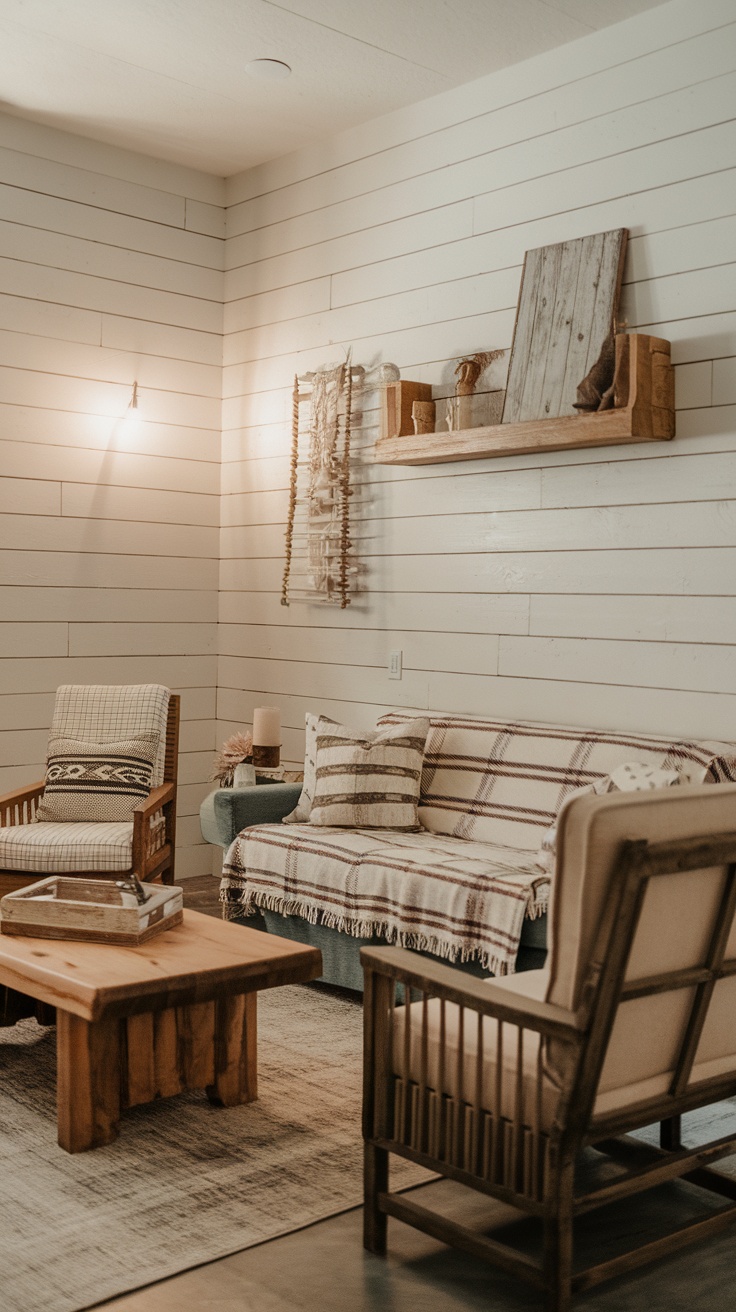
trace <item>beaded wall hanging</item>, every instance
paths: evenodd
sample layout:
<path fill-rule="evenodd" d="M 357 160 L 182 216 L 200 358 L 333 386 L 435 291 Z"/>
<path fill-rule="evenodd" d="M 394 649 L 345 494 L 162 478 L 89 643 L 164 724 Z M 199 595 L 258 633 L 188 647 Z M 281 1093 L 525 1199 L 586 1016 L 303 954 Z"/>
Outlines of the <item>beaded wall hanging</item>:
<path fill-rule="evenodd" d="M 351 368 L 349 356 L 345 363 L 294 380 L 292 407 L 292 431 L 290 489 L 281 603 L 288 606 L 291 596 L 347 607 L 350 603 L 350 583 L 358 569 L 351 563 L 350 517 L 351 477 L 351 449 L 354 380 L 362 381 L 365 370 Z M 304 400 L 310 403 L 309 427 L 306 433 L 300 434 L 300 405 Z M 305 459 L 301 458 L 300 443 L 306 436 L 308 448 Z"/>

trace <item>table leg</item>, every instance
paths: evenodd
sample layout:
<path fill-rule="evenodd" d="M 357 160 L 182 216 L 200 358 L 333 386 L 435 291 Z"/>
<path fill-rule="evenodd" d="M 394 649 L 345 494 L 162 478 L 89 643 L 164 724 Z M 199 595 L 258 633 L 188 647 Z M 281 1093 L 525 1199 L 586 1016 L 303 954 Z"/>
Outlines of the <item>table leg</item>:
<path fill-rule="evenodd" d="M 252 992 L 221 998 L 216 1003 L 214 1044 L 215 1072 L 214 1083 L 206 1088 L 210 1102 L 226 1107 L 250 1102 L 257 1098 L 257 992 Z"/>
<path fill-rule="evenodd" d="M 120 1115 L 120 1055 L 119 1020 L 115 1018 L 91 1022 L 59 1009 L 57 1017 L 57 1108 L 59 1145 L 70 1153 L 84 1151 L 113 1141 L 117 1136 L 117 1125 Z"/>

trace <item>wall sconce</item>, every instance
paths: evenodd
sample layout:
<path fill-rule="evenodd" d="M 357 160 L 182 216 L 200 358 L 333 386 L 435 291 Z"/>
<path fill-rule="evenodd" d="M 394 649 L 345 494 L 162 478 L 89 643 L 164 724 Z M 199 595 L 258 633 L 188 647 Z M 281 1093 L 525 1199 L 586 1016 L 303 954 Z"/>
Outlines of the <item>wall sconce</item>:
<path fill-rule="evenodd" d="M 133 384 L 130 401 L 122 421 L 123 431 L 129 435 L 134 433 L 140 425 L 142 417 L 138 401 L 138 384 L 136 379 Z"/>

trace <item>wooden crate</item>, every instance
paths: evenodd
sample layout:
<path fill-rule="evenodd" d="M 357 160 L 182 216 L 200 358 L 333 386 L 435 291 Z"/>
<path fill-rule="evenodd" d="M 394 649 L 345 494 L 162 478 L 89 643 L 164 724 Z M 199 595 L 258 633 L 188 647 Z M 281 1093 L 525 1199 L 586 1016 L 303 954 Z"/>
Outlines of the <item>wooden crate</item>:
<path fill-rule="evenodd" d="M 134 894 L 111 882 L 74 876 L 55 875 L 6 895 L 0 899 L 0 931 L 4 934 L 137 946 L 160 932 L 180 924 L 183 917 L 183 890 L 177 887 L 148 884 L 140 885 L 149 896 L 140 904 Z"/>

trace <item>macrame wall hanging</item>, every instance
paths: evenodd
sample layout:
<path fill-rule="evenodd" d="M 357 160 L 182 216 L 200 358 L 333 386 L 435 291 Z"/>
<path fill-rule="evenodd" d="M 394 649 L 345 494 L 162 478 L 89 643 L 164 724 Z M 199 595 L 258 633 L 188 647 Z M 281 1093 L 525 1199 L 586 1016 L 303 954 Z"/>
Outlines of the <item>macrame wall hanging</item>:
<path fill-rule="evenodd" d="M 361 383 L 365 370 L 352 368 L 349 355 L 345 363 L 294 380 L 292 411 L 292 438 L 289 505 L 281 602 L 287 606 L 292 597 L 338 605 L 343 609 L 351 603 L 350 591 L 357 569 L 351 560 L 352 543 L 350 538 L 351 456 L 354 383 Z M 310 416 L 307 434 L 300 434 L 300 403 L 310 401 Z M 301 459 L 300 442 L 306 435 L 308 448 L 306 459 Z"/>

